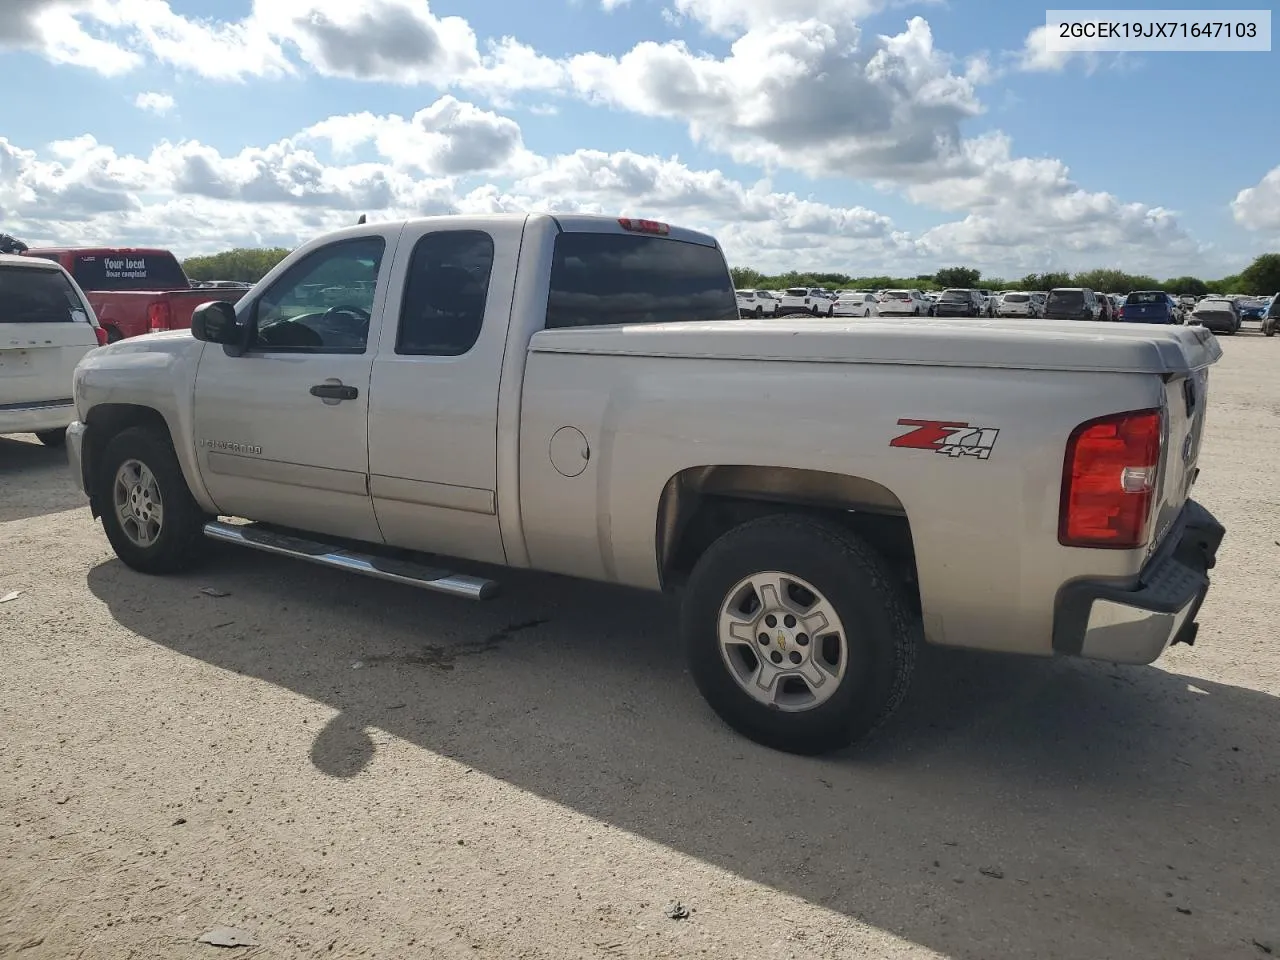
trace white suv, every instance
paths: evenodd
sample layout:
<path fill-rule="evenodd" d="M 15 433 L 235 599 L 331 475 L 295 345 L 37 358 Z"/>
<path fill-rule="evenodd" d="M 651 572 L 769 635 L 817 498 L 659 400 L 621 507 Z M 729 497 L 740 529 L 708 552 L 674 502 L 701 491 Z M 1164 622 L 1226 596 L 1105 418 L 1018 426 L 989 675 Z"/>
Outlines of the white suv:
<path fill-rule="evenodd" d="M 996 316 L 1005 317 L 1038 318 L 1041 313 L 1041 303 L 1034 298 L 1034 294 L 1016 291 L 1003 294 L 996 302 Z"/>
<path fill-rule="evenodd" d="M 779 304 L 779 312 L 784 314 L 804 312 L 816 316 L 820 315 L 831 316 L 834 312 L 834 301 L 823 291 L 817 288 L 802 288 L 796 287 L 785 290 Z"/>
<path fill-rule="evenodd" d="M 41 442 L 52 447 L 63 445 L 67 426 L 77 418 L 71 394 L 74 368 L 85 354 L 106 341 L 82 290 L 59 264 L 45 259 L 0 254 L 0 434 L 34 433 Z"/>
<path fill-rule="evenodd" d="M 773 316 L 778 313 L 779 303 L 770 291 L 764 290 L 735 290 L 739 313 L 740 317 L 752 317 Z"/>
<path fill-rule="evenodd" d="M 883 316 L 903 315 L 918 316 L 928 316 L 931 312 L 932 306 L 924 297 L 920 290 L 884 290 L 878 297 L 878 315 Z"/>

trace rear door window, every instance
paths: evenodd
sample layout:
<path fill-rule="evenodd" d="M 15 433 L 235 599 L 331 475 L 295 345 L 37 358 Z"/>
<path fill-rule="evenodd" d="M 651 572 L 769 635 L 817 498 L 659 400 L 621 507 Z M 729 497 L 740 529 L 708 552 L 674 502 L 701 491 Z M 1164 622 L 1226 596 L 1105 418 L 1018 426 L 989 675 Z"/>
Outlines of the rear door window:
<path fill-rule="evenodd" d="M 0 267 L 0 324 L 19 323 L 44 323 L 89 322 L 88 314 L 75 289 L 60 270 L 25 267 Z"/>
<path fill-rule="evenodd" d="M 549 329 L 587 326 L 738 319 L 738 304 L 724 259 L 718 248 L 661 237 L 567 232 L 556 237 L 545 326 Z"/>
<path fill-rule="evenodd" d="M 91 255 L 77 255 L 71 272 L 82 289 L 96 291 L 158 290 L 174 290 L 188 288 L 189 282 L 173 254 L 158 252 L 135 253 L 122 252 Z"/>
<path fill-rule="evenodd" d="M 418 241 L 413 251 L 406 281 L 395 353 L 402 355 L 459 356 L 468 352 L 477 341 L 482 329 L 494 254 L 494 242 L 488 233 L 475 230 L 429 232 Z"/>

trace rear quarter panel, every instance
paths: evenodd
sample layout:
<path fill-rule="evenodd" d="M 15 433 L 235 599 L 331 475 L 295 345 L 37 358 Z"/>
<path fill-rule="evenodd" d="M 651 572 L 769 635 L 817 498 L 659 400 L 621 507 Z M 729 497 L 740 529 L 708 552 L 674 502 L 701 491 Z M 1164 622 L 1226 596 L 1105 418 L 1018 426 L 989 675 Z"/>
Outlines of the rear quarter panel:
<path fill-rule="evenodd" d="M 815 469 L 865 478 L 890 489 L 904 506 L 913 536 L 926 635 L 934 643 L 1000 651 L 1049 654 L 1055 594 L 1064 582 L 1084 576 L 1132 582 L 1146 552 L 1062 548 L 1056 538 L 1065 443 L 1076 424 L 1105 414 L 1160 405 L 1164 389 L 1157 376 L 859 364 L 655 358 L 537 352 L 538 339 L 556 336 L 552 330 L 535 336 L 523 389 L 520 460 L 522 522 L 530 563 L 535 568 L 647 588 L 658 588 L 657 512 L 664 485 L 681 470 L 707 465 L 766 465 Z M 891 447 L 889 441 L 912 430 L 899 419 L 950 421 L 999 431 L 989 459 Z M 551 463 L 551 438 L 566 426 L 581 431 L 590 454 L 579 476 L 565 477 Z"/>

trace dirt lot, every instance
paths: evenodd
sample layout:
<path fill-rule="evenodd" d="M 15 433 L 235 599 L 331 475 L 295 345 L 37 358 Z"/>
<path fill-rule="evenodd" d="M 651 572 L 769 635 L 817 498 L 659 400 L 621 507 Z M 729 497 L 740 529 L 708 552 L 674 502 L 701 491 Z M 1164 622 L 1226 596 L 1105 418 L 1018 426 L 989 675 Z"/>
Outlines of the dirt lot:
<path fill-rule="evenodd" d="M 0 440 L 0 595 L 24 591 L 0 607 L 0 955 L 25 958 L 390 957 L 1050 958 L 1260 958 L 1280 951 L 1280 493 L 1280 343 L 1251 334 L 1224 339 L 1226 356 L 1213 375 L 1209 434 L 1197 496 L 1229 526 L 1196 648 L 1177 648 L 1149 669 L 932 652 L 900 720 L 869 748 L 818 762 L 771 753 L 730 734 L 703 705 L 681 665 L 669 601 L 531 574 L 509 578 L 504 598 L 481 606 L 228 548 L 197 576 L 148 580 L 116 562 L 68 478 L 61 455 L 24 440 Z M 262 946 L 225 952 L 193 941 L 218 924 L 249 930 Z M 685 920 L 665 915 L 673 899 L 691 911 Z"/>

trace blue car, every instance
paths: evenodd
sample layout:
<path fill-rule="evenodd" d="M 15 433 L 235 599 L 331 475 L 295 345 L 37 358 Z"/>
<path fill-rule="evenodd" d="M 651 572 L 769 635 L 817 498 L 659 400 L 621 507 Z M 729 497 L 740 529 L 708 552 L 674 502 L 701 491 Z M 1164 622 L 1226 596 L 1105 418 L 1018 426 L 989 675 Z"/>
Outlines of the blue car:
<path fill-rule="evenodd" d="M 1248 305 L 1241 304 L 1239 307 L 1240 317 L 1242 321 L 1249 320 L 1254 320 L 1261 321 L 1267 313 L 1267 303 L 1255 301 Z"/>

